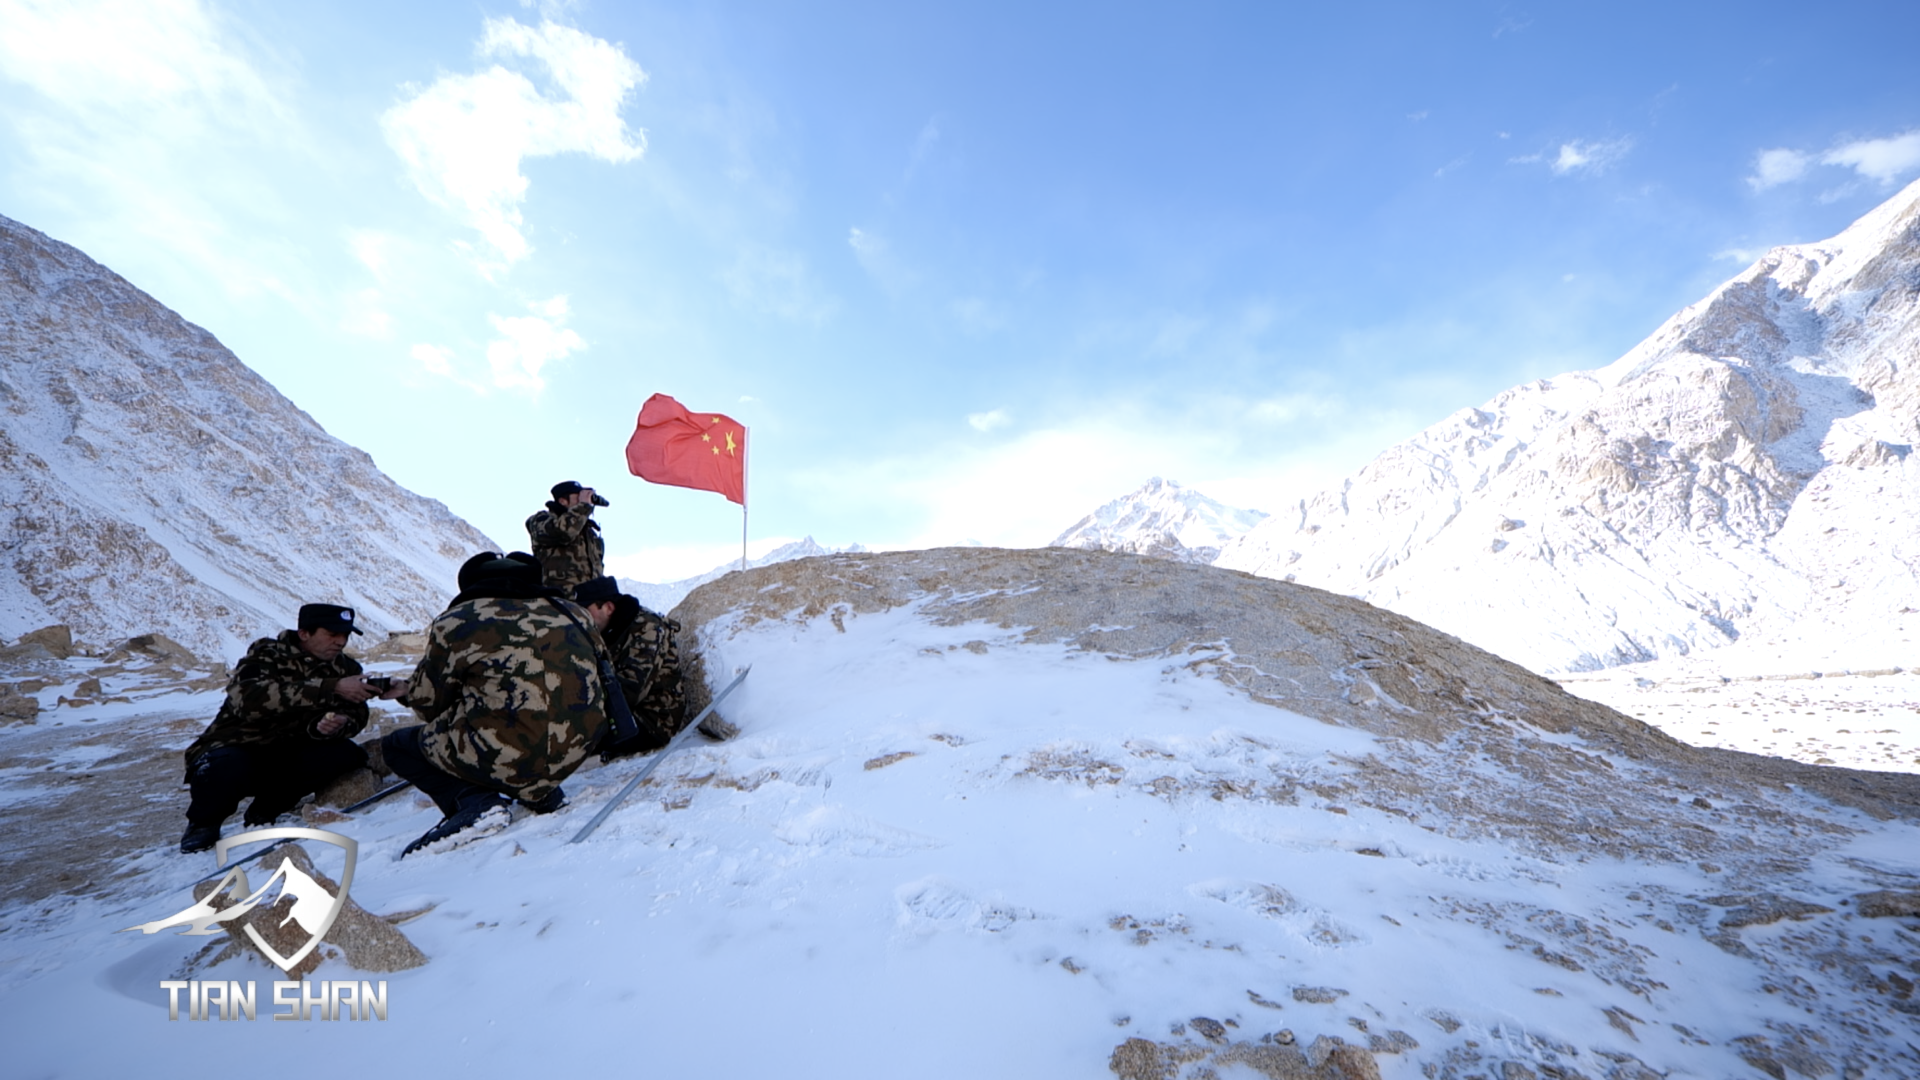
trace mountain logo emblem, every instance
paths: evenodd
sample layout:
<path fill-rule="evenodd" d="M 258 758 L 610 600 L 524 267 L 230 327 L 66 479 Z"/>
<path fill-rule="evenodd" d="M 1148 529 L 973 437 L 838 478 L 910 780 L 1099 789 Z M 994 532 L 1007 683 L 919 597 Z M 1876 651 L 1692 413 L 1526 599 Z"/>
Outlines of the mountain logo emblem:
<path fill-rule="evenodd" d="M 252 830 L 217 841 L 215 858 L 224 866 L 228 851 L 235 846 L 267 840 L 313 840 L 337 846 L 346 854 L 337 897 L 301 870 L 288 857 L 258 889 L 253 889 L 242 866 L 234 865 L 202 900 L 169 917 L 126 928 L 122 932 L 137 930 L 149 935 L 174 926 L 186 927 L 179 936 L 208 936 L 229 928 L 223 925 L 239 919 L 260 906 L 270 907 L 289 897 L 293 904 L 282 924 L 294 922 L 311 937 L 290 955 L 283 956 L 250 925 L 240 926 L 258 950 L 288 974 L 316 949 L 343 909 L 357 863 L 357 842 L 350 837 L 324 830 L 300 827 L 280 827 Z M 224 895 L 241 900 L 218 910 L 212 902 Z"/>

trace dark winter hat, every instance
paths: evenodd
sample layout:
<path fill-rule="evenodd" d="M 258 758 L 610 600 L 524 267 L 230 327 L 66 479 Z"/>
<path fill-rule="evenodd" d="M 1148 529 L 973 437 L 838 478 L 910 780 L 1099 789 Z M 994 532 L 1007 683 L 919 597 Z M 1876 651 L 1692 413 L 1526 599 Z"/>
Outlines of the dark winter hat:
<path fill-rule="evenodd" d="M 618 641 L 634 623 L 642 607 L 640 600 L 621 592 L 615 577 L 603 576 L 575 586 L 572 595 L 576 602 L 584 606 L 600 603 L 613 603 L 614 611 L 608 622 L 605 632 L 610 641 Z"/>
<path fill-rule="evenodd" d="M 590 605 L 598 603 L 618 603 L 622 596 L 617 580 L 610 576 L 603 576 L 581 583 L 573 588 L 573 598 L 582 605 Z"/>
<path fill-rule="evenodd" d="M 493 551 L 483 551 L 472 556 L 462 565 L 457 575 L 458 589 L 465 590 L 478 580 L 480 567 L 487 563 L 502 558 L 501 553 Z"/>
<path fill-rule="evenodd" d="M 328 604 L 306 604 L 299 609 L 297 628 L 304 631 L 324 629 L 337 634 L 348 635 L 362 633 L 355 624 L 355 613 L 352 608 Z"/>
<path fill-rule="evenodd" d="M 514 552 L 480 563 L 474 567 L 474 584 L 479 585 L 491 584 L 497 586 L 503 584 L 537 587 L 541 584 L 542 574 L 540 564 L 532 555 L 522 552 Z"/>
<path fill-rule="evenodd" d="M 551 488 L 552 498 L 556 500 L 580 493 L 584 487 L 576 481 L 569 480 L 558 483 Z"/>

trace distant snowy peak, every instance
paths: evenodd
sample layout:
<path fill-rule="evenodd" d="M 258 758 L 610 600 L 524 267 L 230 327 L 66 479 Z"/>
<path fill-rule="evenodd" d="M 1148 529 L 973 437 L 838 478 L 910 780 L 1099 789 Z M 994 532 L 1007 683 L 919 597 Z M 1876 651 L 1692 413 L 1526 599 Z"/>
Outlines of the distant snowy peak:
<path fill-rule="evenodd" d="M 1182 485 L 1156 477 L 1139 489 L 1101 507 L 1060 534 L 1049 546 L 1139 554 L 1188 563 L 1211 564 L 1226 545 L 1249 532 L 1268 517 L 1264 512 L 1230 507 Z"/>
<path fill-rule="evenodd" d="M 694 588 L 742 568 L 739 560 L 733 560 L 700 575 L 668 583 L 650 583 L 627 578 L 618 579 L 622 591 L 637 598 L 649 609 L 662 613 L 670 612 Z M 859 544 L 830 548 L 818 544 L 810 535 L 800 540 L 777 547 L 761 558 L 748 560 L 748 567 L 761 567 L 795 559 L 832 554 L 861 553 L 868 549 Z"/>
<path fill-rule="evenodd" d="M 1920 420 L 1920 182 L 1829 241 L 1776 248 L 1607 367 L 1517 386 L 1476 409 L 1464 409 L 1387 452 L 1335 487 L 1297 503 L 1228 547 L 1215 564 L 1349 593 L 1424 621 L 1541 671 L 1581 670 L 1671 656 L 1830 625 L 1854 635 L 1884 633 L 1920 608 L 1920 462 L 1909 462 Z"/>
<path fill-rule="evenodd" d="M 468 554 L 494 545 L 443 505 L 407 491 L 379 471 L 367 454 L 333 437 L 217 341 L 85 254 L 5 217 L 0 217 L 0 550 L 11 573 L 0 577 L 0 633 L 10 637 L 53 623 L 69 624 L 80 641 L 96 645 L 155 630 L 209 657 L 237 658 L 249 640 L 291 625 L 300 603 L 333 602 L 355 607 L 369 632 L 423 627 L 453 593 L 456 569 Z"/>

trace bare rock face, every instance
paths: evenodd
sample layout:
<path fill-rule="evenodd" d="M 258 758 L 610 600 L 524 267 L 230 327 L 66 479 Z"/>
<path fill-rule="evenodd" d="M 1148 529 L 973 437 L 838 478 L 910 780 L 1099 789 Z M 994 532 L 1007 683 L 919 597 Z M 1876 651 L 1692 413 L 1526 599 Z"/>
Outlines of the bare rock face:
<path fill-rule="evenodd" d="M 353 605 L 368 630 L 413 630 L 425 625 L 453 591 L 458 564 L 474 551 L 498 547 L 440 504 L 409 493 L 382 474 L 366 454 L 333 438 L 217 341 L 77 250 L 0 216 L 0 537 L 8 572 L 0 575 L 0 634 L 63 622 L 83 641 L 113 641 L 133 632 L 157 632 L 203 656 L 232 658 L 251 640 L 289 626 L 300 603 L 315 601 Z"/>
<path fill-rule="evenodd" d="M 65 625 L 56 624 L 22 634 L 16 644 L 24 646 L 40 646 L 46 649 L 56 658 L 64 659 L 74 655 L 74 643 L 71 628 Z"/>
<path fill-rule="evenodd" d="M 1517 386 L 1480 407 L 1462 410 L 1380 456 L 1344 482 L 1280 512 L 1225 548 L 1215 565 L 1341 591 L 1419 619 L 1542 672 L 1574 671 L 1684 655 L 1746 639 L 1808 634 L 1807 627 L 1905 627 L 1920 580 L 1920 461 L 1911 456 L 1920 428 L 1920 195 L 1917 182 L 1832 240 L 1775 249 L 1702 301 L 1683 310 L 1612 366 Z"/>
<path fill-rule="evenodd" d="M 1920 891 L 1880 890 L 1862 894 L 1854 898 L 1857 914 L 1865 918 L 1882 917 L 1920 917 Z"/>
<path fill-rule="evenodd" d="M 1289 1039 L 1284 1042 L 1269 1036 L 1256 1040 L 1231 1040 L 1212 1036 L 1203 1044 L 1190 1040 L 1162 1043 L 1142 1038 L 1128 1038 L 1111 1053 L 1108 1067 L 1121 1080 L 1185 1080 L 1218 1075 L 1221 1067 L 1240 1066 L 1270 1080 L 1381 1080 L 1380 1068 L 1372 1052 L 1334 1037 L 1318 1037 L 1306 1052 L 1299 1049 Z"/>
<path fill-rule="evenodd" d="M 0 723 L 21 722 L 31 723 L 37 718 L 40 708 L 37 698 L 22 692 L 13 684 L 0 684 Z"/>
<path fill-rule="evenodd" d="M 129 638 L 106 657 L 108 663 L 123 661 L 137 654 L 180 667 L 192 667 L 203 663 L 191 650 L 163 634 L 149 633 Z"/>
<path fill-rule="evenodd" d="M 70 627 L 63 625 L 46 626 L 23 634 L 12 645 L 0 645 L 0 663 L 25 661 L 66 659 L 74 654 L 75 650 Z"/>
<path fill-rule="evenodd" d="M 319 948 L 302 960 L 286 977 L 301 980 L 313 973 L 324 958 L 338 958 L 357 970 L 368 972 L 394 972 L 423 966 L 428 960 L 394 924 L 365 910 L 349 895 Z M 234 955 L 249 955 L 279 969 L 253 943 L 242 928 L 250 926 L 278 953 L 287 957 L 304 945 L 312 934 L 288 918 L 294 900 L 284 896 L 274 905 L 256 908 L 232 925 L 226 946 L 207 963 L 215 965 Z M 281 846 L 260 860 L 262 873 L 269 876 L 284 862 L 291 862 L 299 871 L 337 897 L 340 885 L 318 869 L 298 842 Z M 206 900 L 218 883 L 217 879 L 195 886 L 195 900 Z M 228 907 L 235 898 L 227 897 L 227 903 L 215 902 L 218 908 Z"/>

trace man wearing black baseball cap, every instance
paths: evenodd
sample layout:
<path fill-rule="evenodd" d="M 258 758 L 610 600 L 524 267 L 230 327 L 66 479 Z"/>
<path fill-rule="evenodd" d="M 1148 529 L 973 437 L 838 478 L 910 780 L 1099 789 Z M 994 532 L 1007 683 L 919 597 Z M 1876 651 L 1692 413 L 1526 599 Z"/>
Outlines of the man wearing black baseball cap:
<path fill-rule="evenodd" d="M 191 853 L 212 847 L 219 839 L 221 825 L 247 795 L 253 797 L 243 820 L 249 826 L 266 825 L 339 776 L 367 764 L 366 753 L 351 740 L 368 722 L 367 700 L 377 692 L 363 678 L 361 665 L 343 652 L 351 635 L 360 633 L 353 608 L 329 604 L 305 604 L 298 611 L 297 629 L 254 641 L 232 675 L 222 708 L 207 729 L 186 751 L 187 780 L 193 790 L 180 850 Z"/>
<path fill-rule="evenodd" d="M 526 522 L 533 554 L 541 566 L 543 585 L 564 591 L 603 575 L 604 547 L 599 525 L 591 516 L 595 507 L 610 505 L 606 499 L 576 481 L 567 480 L 551 487 L 552 498 L 543 510 L 531 516 Z"/>

